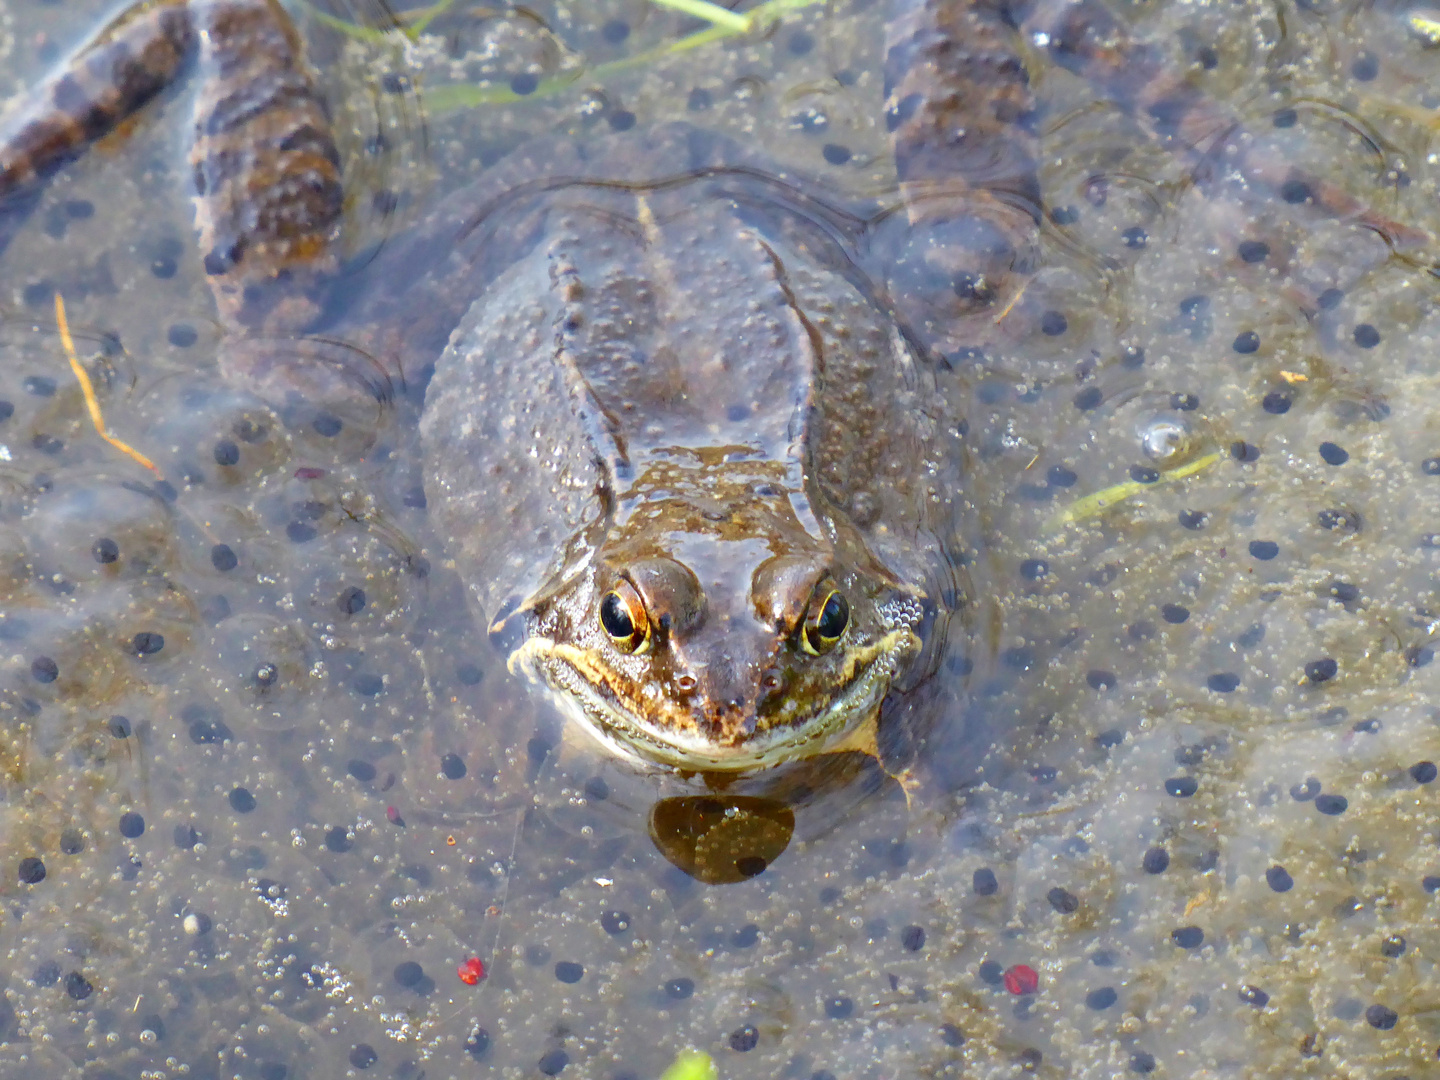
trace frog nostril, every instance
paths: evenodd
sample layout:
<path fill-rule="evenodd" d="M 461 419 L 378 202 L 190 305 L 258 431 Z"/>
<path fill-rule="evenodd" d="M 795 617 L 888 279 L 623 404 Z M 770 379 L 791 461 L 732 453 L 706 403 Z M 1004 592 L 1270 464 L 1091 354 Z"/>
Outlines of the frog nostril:
<path fill-rule="evenodd" d="M 688 694 L 694 691 L 698 683 L 697 679 L 693 674 L 686 673 L 677 676 L 675 680 L 675 685 L 678 691 L 685 694 Z"/>
<path fill-rule="evenodd" d="M 762 674 L 760 682 L 763 689 L 772 692 L 780 688 L 782 681 L 782 675 L 778 668 L 771 668 L 765 670 Z"/>

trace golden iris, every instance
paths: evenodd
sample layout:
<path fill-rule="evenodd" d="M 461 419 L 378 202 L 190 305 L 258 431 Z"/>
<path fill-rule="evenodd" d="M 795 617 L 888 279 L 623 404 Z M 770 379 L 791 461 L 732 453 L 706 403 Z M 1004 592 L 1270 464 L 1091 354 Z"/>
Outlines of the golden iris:
<path fill-rule="evenodd" d="M 630 582 L 622 580 L 602 598 L 599 610 L 600 623 L 616 648 L 623 652 L 633 654 L 642 652 L 648 647 L 651 630 L 650 623 L 642 600 L 637 591 Z"/>
<path fill-rule="evenodd" d="M 818 655 L 828 651 L 838 642 L 848 624 L 850 612 L 848 602 L 842 593 L 833 586 L 818 588 L 807 613 L 801 638 L 805 651 L 813 655 Z"/>

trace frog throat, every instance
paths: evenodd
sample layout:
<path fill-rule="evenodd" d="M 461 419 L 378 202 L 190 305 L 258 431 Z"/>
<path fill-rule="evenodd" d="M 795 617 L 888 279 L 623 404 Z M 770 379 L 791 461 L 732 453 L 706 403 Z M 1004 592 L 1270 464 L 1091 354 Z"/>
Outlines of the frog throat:
<path fill-rule="evenodd" d="M 664 705 L 663 714 L 675 714 L 678 723 L 668 728 L 640 718 L 619 706 L 600 689 L 605 685 L 604 670 L 587 651 L 572 644 L 531 637 L 510 654 L 507 665 L 513 674 L 523 670 L 532 681 L 548 683 L 568 713 L 609 751 L 632 762 L 705 772 L 737 772 L 758 769 L 835 750 L 849 733 L 873 715 L 905 660 L 917 653 L 922 643 L 908 626 L 892 629 L 873 644 L 851 651 L 840 676 L 843 690 L 822 708 L 804 719 L 757 734 L 737 747 L 723 747 L 695 732 L 693 720 L 679 706 Z"/>

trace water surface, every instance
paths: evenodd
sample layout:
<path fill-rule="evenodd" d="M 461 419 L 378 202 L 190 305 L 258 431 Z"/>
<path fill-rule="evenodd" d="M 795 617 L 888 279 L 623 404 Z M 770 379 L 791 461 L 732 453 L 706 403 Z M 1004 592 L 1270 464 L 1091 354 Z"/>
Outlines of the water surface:
<path fill-rule="evenodd" d="M 0 261 L 0 507 L 0 986 L 0 1075 L 57 1077 L 514 1076 L 656 1077 L 685 1045 L 713 1052 L 724 1077 L 1075 1076 L 1421 1076 L 1436 1068 L 1440 782 L 1433 633 L 1440 624 L 1440 326 L 1433 250 L 1398 256 L 1377 235 L 1224 177 L 1197 178 L 1083 82 L 1031 55 L 1045 132 L 1046 264 L 1007 319 L 1008 347 L 961 372 L 974 386 L 975 495 L 982 512 L 973 629 L 940 676 L 952 700 L 924 755 L 929 786 L 913 806 L 885 782 L 800 816 L 795 840 L 765 872 L 740 884 L 705 886 L 659 854 L 644 827 L 649 801 L 667 789 L 565 741 L 556 715 L 510 678 L 482 635 L 426 516 L 413 435 L 388 411 L 295 425 L 222 382 L 212 363 L 219 334 L 182 197 L 184 90 L 60 176 Z M 305 21 L 346 129 L 349 250 L 358 257 L 538 132 L 600 134 L 677 118 L 718 128 L 833 191 L 880 197 L 893 185 L 881 116 L 880 5 L 839 3 L 792 14 L 768 36 L 606 69 L 700 25 L 630 1 L 447 13 L 414 42 L 360 42 Z M 1440 59 L 1417 4 L 1137 4 L 1123 17 L 1245 122 L 1240 134 L 1340 184 L 1396 220 L 1440 235 Z M 108 4 L 12 0 L 0 9 L 0 91 L 27 86 L 109 14 Z M 168 487 L 96 438 L 52 327 L 55 289 L 63 291 L 113 429 L 157 460 Z M 441 109 L 453 85 L 539 88 L 517 100 Z M 1131 498 L 1073 522 L 1064 510 L 1138 476 Z M 1184 480 L 1142 481 L 1212 451 L 1220 460 Z M 1308 315 L 1296 282 L 1331 290 Z M 489 973 L 472 987 L 456 971 L 472 955 Z M 554 94 L 545 80 L 594 68 Z"/>

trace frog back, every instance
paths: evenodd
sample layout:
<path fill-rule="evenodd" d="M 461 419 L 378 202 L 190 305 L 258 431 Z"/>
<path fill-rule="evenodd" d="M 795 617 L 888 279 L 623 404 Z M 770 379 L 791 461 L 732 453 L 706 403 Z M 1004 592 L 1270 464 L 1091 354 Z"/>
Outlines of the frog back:
<path fill-rule="evenodd" d="M 587 571 L 608 534 L 645 528 L 636 518 L 662 499 L 683 499 L 699 517 L 718 522 L 755 499 L 778 501 L 794 544 L 824 552 L 855 536 L 894 583 L 943 605 L 954 603 L 961 455 L 957 426 L 960 390 L 919 356 L 867 288 L 840 245 L 786 212 L 753 211 L 778 188 L 749 169 L 649 167 L 645 184 L 634 183 L 635 159 L 615 156 L 626 164 L 616 177 L 548 187 L 533 245 L 487 287 L 461 320 L 429 381 L 422 425 L 432 506 L 479 604 L 492 620 L 556 582 Z"/>

